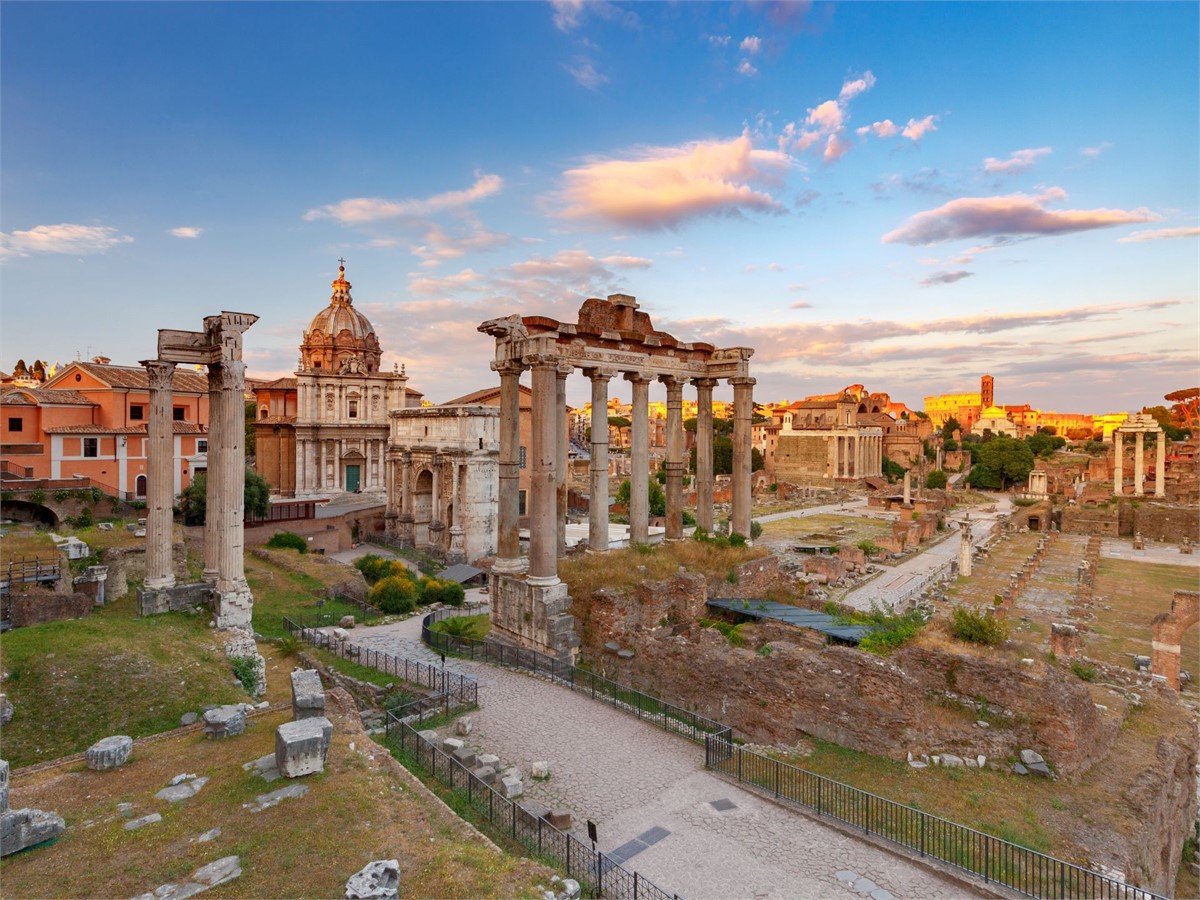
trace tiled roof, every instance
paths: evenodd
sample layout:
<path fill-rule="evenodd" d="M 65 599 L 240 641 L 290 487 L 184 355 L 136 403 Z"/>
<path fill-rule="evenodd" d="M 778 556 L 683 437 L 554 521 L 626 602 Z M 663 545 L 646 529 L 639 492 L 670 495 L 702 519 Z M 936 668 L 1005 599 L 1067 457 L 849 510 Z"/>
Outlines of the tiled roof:
<path fill-rule="evenodd" d="M 63 374 L 72 368 L 78 369 L 113 387 L 149 390 L 148 374 L 144 368 L 95 364 L 97 363 L 73 362 L 52 379 L 52 383 L 61 379 Z M 195 393 L 206 394 L 208 390 L 208 376 L 182 370 L 174 370 L 172 388 L 175 393 Z"/>
<path fill-rule="evenodd" d="M 16 388 L 6 391 L 3 395 L 3 403 L 19 403 L 43 405 L 71 405 L 96 406 L 94 402 L 78 391 L 72 390 L 48 390 L 29 388 Z"/>
<path fill-rule="evenodd" d="M 148 433 L 148 426 L 110 426 L 89 424 L 53 426 L 43 429 L 48 434 L 107 434 L 144 435 Z M 204 435 L 207 431 L 194 423 L 188 422 L 173 421 L 173 434 Z"/>
<path fill-rule="evenodd" d="M 256 390 L 276 390 L 297 389 L 297 379 L 294 377 L 282 377 L 271 381 L 260 383 L 254 386 Z"/>
<path fill-rule="evenodd" d="M 500 385 L 482 389 L 445 402 L 441 405 L 448 406 L 475 405 L 491 400 L 498 400 L 500 395 Z M 524 385 L 519 385 L 519 404 L 521 408 L 532 408 L 532 390 Z"/>

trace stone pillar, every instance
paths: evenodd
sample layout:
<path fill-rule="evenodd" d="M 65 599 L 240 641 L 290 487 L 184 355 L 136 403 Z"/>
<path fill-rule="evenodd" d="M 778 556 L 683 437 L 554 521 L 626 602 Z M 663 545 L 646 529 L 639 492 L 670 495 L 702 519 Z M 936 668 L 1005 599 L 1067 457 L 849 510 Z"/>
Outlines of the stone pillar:
<path fill-rule="evenodd" d="M 217 463 L 215 455 L 216 448 L 223 446 L 223 420 L 219 412 L 221 403 L 220 384 L 221 365 L 217 363 L 208 366 L 209 426 L 209 448 L 207 456 L 209 463 L 206 475 L 206 497 L 217 496 L 221 490 L 220 481 L 224 472 Z M 218 548 L 223 527 L 221 510 L 206 504 L 206 518 L 204 528 L 204 557 L 202 580 L 215 585 L 218 577 Z"/>
<path fill-rule="evenodd" d="M 1144 432 L 1138 431 L 1135 435 L 1134 490 L 1134 494 L 1139 497 L 1144 495 Z"/>
<path fill-rule="evenodd" d="M 713 529 L 713 427 L 712 392 L 717 380 L 707 379 L 693 379 L 697 392 L 697 424 L 696 437 L 697 459 L 696 467 L 697 525 L 710 533 Z"/>
<path fill-rule="evenodd" d="M 1155 497 L 1161 498 L 1165 497 L 1165 457 L 1167 436 L 1165 431 L 1158 431 L 1156 439 L 1157 446 L 1156 451 L 1155 486 Z"/>
<path fill-rule="evenodd" d="M 751 525 L 752 445 L 752 417 L 753 411 L 752 388 L 756 382 L 754 378 L 743 376 L 729 379 L 734 391 L 735 414 L 733 440 L 731 533 L 742 534 L 749 542 Z"/>
<path fill-rule="evenodd" d="M 591 380 L 591 443 L 589 523 L 589 549 L 594 552 L 606 552 L 609 547 L 609 510 L 608 443 L 609 437 L 608 414 L 608 383 L 614 373 L 608 370 L 592 369 L 585 372 Z"/>
<path fill-rule="evenodd" d="M 398 519 L 398 534 L 401 548 L 415 548 L 415 530 L 414 497 L 415 481 L 413 467 L 413 457 L 411 451 L 405 451 L 401 454 L 400 461 L 401 484 L 400 493 L 400 513 Z"/>
<path fill-rule="evenodd" d="M 172 408 L 174 363 L 160 360 L 141 362 L 148 372 L 149 388 L 149 406 L 147 472 L 146 567 L 145 589 L 150 590 L 168 589 L 176 585 L 172 566 L 174 477 L 175 464 Z"/>
<path fill-rule="evenodd" d="M 216 464 L 221 473 L 216 493 L 212 481 L 208 482 L 207 507 L 209 514 L 215 509 L 223 509 L 217 555 L 218 573 L 216 590 L 220 596 L 217 628 L 250 628 L 252 600 L 244 572 L 244 494 L 245 460 L 244 431 L 245 402 L 244 361 L 237 359 L 222 361 L 217 373 L 220 389 L 220 405 L 217 414 L 221 419 L 220 444 L 209 456 Z"/>
<path fill-rule="evenodd" d="M 973 556 L 973 551 L 970 522 L 968 517 L 961 527 L 959 555 L 959 575 L 968 577 L 972 574 Z"/>
<path fill-rule="evenodd" d="M 385 505 L 385 533 L 394 538 L 397 534 L 397 524 L 399 504 L 399 490 L 396 475 L 397 461 L 389 455 L 385 455 L 383 463 L 384 469 Z"/>
<path fill-rule="evenodd" d="M 567 362 L 560 362 L 556 370 L 556 392 L 555 403 L 557 442 L 555 473 L 556 477 L 556 505 L 557 527 L 556 551 L 559 558 L 566 557 L 566 527 L 568 503 L 568 488 L 569 440 L 566 395 L 566 379 L 573 371 L 573 365 Z"/>
<path fill-rule="evenodd" d="M 1114 430 L 1113 434 L 1114 450 L 1114 494 L 1119 495 L 1123 495 L 1123 434 L 1118 430 Z"/>
<path fill-rule="evenodd" d="M 457 459 L 451 459 L 450 470 L 452 474 L 451 491 L 451 513 L 449 517 L 448 540 L 446 560 L 449 564 L 466 563 L 466 558 L 464 541 L 465 531 L 462 523 L 464 519 L 460 509 L 461 496 L 460 489 L 460 482 L 462 475 L 462 467 Z"/>
<path fill-rule="evenodd" d="M 444 533 L 445 527 L 442 490 L 444 459 L 440 454 L 435 453 L 432 458 L 431 471 L 431 517 L 428 529 L 428 543 L 433 555 L 438 556 L 444 556 Z"/>
<path fill-rule="evenodd" d="M 684 437 L 682 408 L 684 379 L 676 376 L 660 376 L 660 381 L 666 385 L 667 394 L 666 441 L 666 540 L 681 540 L 683 536 L 682 530 L 684 455 Z"/>
<path fill-rule="evenodd" d="M 638 372 L 627 372 L 624 377 L 632 383 L 631 442 L 631 485 L 629 511 L 630 528 L 629 535 L 630 545 L 648 543 L 649 426 L 648 417 L 648 397 L 649 377 Z"/>
<path fill-rule="evenodd" d="M 498 573 L 519 573 L 524 567 L 520 552 L 519 521 L 520 514 L 519 493 L 520 447 L 520 375 L 524 368 L 519 363 L 492 363 L 493 369 L 499 373 L 501 379 L 498 520 L 498 550 L 494 571 Z"/>
<path fill-rule="evenodd" d="M 911 506 L 911 470 L 905 470 L 903 488 L 903 502 L 906 507 Z"/>
<path fill-rule="evenodd" d="M 529 508 L 530 557 L 528 582 L 537 585 L 551 585 L 559 583 L 557 572 L 556 462 L 558 450 L 558 416 L 555 408 L 557 395 L 557 359 L 552 356 L 539 356 L 532 363 L 532 442 L 531 501 Z"/>

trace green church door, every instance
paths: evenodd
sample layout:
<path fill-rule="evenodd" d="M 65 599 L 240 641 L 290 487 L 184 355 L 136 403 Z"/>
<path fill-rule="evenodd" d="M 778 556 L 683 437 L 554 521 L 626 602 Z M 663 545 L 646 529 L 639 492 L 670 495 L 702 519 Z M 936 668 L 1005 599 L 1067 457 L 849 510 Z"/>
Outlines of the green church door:
<path fill-rule="evenodd" d="M 346 486 L 345 488 L 347 492 L 355 492 L 359 490 L 360 484 L 360 467 L 357 465 L 347 465 L 346 470 Z"/>

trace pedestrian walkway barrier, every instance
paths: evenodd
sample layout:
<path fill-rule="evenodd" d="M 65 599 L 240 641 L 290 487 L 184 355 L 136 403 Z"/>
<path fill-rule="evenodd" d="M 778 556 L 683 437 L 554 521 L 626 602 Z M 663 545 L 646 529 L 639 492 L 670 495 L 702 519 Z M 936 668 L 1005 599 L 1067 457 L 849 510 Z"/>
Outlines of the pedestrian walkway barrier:
<path fill-rule="evenodd" d="M 678 900 L 678 896 L 664 890 L 635 871 L 631 871 L 570 833 L 562 831 L 503 795 L 424 737 L 417 730 L 429 714 L 417 704 L 407 704 L 388 712 L 386 730 L 388 743 L 406 759 L 458 794 L 492 828 L 518 842 L 539 858 L 552 860 L 581 885 L 583 896 L 602 897 L 615 900 Z"/>

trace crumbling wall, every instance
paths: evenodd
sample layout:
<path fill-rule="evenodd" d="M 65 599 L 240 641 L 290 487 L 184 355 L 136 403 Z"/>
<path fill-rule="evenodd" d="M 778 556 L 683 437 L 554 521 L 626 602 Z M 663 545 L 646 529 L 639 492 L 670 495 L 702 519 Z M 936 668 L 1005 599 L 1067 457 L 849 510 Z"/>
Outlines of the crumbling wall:
<path fill-rule="evenodd" d="M 9 598 L 10 620 L 13 628 L 22 627 L 67 619 L 79 618 L 89 615 L 94 607 L 94 598 L 87 593 L 63 593 L 45 588 L 31 587 L 25 590 L 13 592 Z"/>
<path fill-rule="evenodd" d="M 1184 538 L 1195 541 L 1200 534 L 1200 509 L 1193 507 L 1168 505 L 1143 501 L 1136 508 L 1131 509 L 1133 534 L 1140 533 L 1143 537 L 1151 540 L 1178 543 Z"/>

